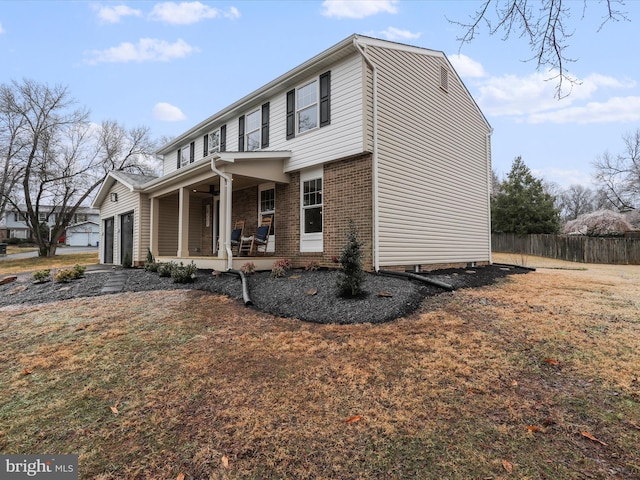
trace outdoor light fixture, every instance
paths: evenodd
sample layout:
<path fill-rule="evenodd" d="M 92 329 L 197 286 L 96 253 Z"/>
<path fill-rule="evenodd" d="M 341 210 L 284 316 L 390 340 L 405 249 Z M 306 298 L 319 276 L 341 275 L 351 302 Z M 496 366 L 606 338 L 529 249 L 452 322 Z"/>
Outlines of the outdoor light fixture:
<path fill-rule="evenodd" d="M 118 200 L 118 194 L 114 192 L 110 194 L 110 198 L 111 202 L 117 202 Z"/>

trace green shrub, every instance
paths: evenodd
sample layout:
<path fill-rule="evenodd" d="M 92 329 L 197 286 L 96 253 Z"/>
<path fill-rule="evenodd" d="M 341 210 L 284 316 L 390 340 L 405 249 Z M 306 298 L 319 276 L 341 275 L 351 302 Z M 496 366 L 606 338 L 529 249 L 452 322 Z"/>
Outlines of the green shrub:
<path fill-rule="evenodd" d="M 145 263 L 155 263 L 155 260 L 152 253 L 151 252 L 149 248 L 147 254 Z"/>
<path fill-rule="evenodd" d="M 66 283 L 78 278 L 76 272 L 72 269 L 62 269 L 57 272 L 54 276 L 54 281 L 58 283 Z"/>
<path fill-rule="evenodd" d="M 341 266 L 337 282 L 338 295 L 348 297 L 354 297 L 359 295 L 363 292 L 362 287 L 366 277 L 362 265 L 363 254 L 362 251 L 362 244 L 359 239 L 357 230 L 354 222 L 350 219 L 347 245 L 346 243 L 339 258 Z"/>
<path fill-rule="evenodd" d="M 145 262 L 144 266 L 144 270 L 151 272 L 157 272 L 160 265 L 159 263 L 153 262 Z"/>
<path fill-rule="evenodd" d="M 173 268 L 170 275 L 175 283 L 190 283 L 194 281 L 197 277 L 197 267 L 193 261 L 188 265 L 184 266 L 181 261 L 179 265 L 178 265 Z"/>
<path fill-rule="evenodd" d="M 46 270 L 42 270 L 36 271 L 32 273 L 32 277 L 35 283 L 42 283 L 46 282 L 50 280 L 51 273 L 50 269 L 44 269 Z"/>
<path fill-rule="evenodd" d="M 132 261 L 131 254 L 128 252 L 126 252 L 122 262 L 122 266 L 125 268 L 131 268 L 132 266 Z"/>
<path fill-rule="evenodd" d="M 178 266 L 176 262 L 170 261 L 170 262 L 159 264 L 157 271 L 160 277 L 171 277 L 172 270 Z"/>
<path fill-rule="evenodd" d="M 81 277 L 85 274 L 86 270 L 86 266 L 81 265 L 79 264 L 75 264 L 73 268 L 74 271 L 76 275 L 76 278 L 80 278 Z"/>
<path fill-rule="evenodd" d="M 311 261 L 305 266 L 305 270 L 308 271 L 317 271 L 320 267 L 319 263 L 315 261 Z"/>

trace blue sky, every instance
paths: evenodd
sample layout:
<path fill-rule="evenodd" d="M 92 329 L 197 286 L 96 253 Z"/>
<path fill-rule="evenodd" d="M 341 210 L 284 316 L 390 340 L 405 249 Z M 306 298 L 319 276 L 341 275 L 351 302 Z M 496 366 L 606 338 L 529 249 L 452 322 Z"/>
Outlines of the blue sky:
<path fill-rule="evenodd" d="M 91 110 L 92 121 L 116 120 L 128 127 L 148 125 L 155 137 L 176 136 L 223 108 L 353 33 L 357 33 L 442 51 L 447 54 L 494 129 L 492 140 L 494 169 L 501 175 L 507 174 L 514 158 L 520 154 L 535 174 L 564 187 L 577 183 L 591 186 L 592 162 L 605 151 L 616 153 L 622 150 L 622 135 L 640 128 L 640 62 L 636 61 L 640 34 L 640 2 L 630 0 L 620 7 L 630 20 L 602 25 L 606 2 L 588 2 L 583 13 L 583 2 L 568 3 L 572 10 L 571 28 L 573 32 L 566 55 L 577 60 L 566 67 L 579 82 L 565 99 L 556 100 L 553 72 L 537 71 L 526 42 L 514 35 L 508 42 L 483 30 L 471 44 L 460 45 L 461 28 L 447 20 L 466 21 L 481 1 L 251 1 L 190 2 L 116 1 L 5 1 L 0 2 L 0 84 L 27 78 L 43 83 L 67 85 L 72 97 Z"/>

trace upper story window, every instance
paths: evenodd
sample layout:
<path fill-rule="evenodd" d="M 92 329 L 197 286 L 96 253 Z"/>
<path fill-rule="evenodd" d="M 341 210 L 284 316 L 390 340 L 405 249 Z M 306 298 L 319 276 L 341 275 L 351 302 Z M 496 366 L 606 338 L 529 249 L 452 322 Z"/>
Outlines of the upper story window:
<path fill-rule="evenodd" d="M 238 130 L 238 151 L 254 151 L 263 148 L 269 147 L 269 127 L 270 103 L 265 103 L 258 109 L 246 115 L 239 117 Z"/>
<path fill-rule="evenodd" d="M 192 142 L 188 145 L 184 146 L 178 150 L 177 155 L 177 168 L 186 167 L 189 163 L 193 163 L 195 159 L 195 142 Z"/>
<path fill-rule="evenodd" d="M 24 213 L 16 212 L 14 214 L 14 221 L 17 222 L 26 222 L 26 216 Z"/>
<path fill-rule="evenodd" d="M 246 115 L 246 150 L 250 151 L 259 150 L 261 142 L 260 139 L 260 109 Z"/>
<path fill-rule="evenodd" d="M 74 216 L 74 223 L 79 223 L 88 221 L 87 220 L 87 214 L 77 213 Z"/>
<path fill-rule="evenodd" d="M 317 78 L 297 88 L 286 93 L 286 135 L 287 139 L 293 138 L 298 134 L 320 127 L 330 125 L 330 72 L 326 72 Z"/>
<path fill-rule="evenodd" d="M 203 157 L 221 151 L 220 144 L 221 146 L 221 140 L 220 129 L 217 129 L 212 132 L 204 135 L 203 140 Z"/>
<path fill-rule="evenodd" d="M 43 212 L 39 212 L 38 214 L 38 218 L 39 222 L 43 222 L 47 221 L 47 213 Z"/>

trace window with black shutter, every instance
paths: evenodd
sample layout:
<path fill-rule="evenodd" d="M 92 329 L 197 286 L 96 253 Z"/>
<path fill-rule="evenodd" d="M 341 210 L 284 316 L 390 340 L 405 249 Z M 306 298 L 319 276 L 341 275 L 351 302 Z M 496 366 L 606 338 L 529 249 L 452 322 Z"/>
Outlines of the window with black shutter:
<path fill-rule="evenodd" d="M 203 157 L 206 157 L 208 154 L 208 145 L 209 135 L 207 134 L 206 133 L 203 137 Z"/>
<path fill-rule="evenodd" d="M 189 162 L 192 163 L 194 162 L 195 158 L 195 142 L 191 142 L 189 148 Z"/>
<path fill-rule="evenodd" d="M 244 135 L 245 119 L 244 115 L 240 117 L 239 116 L 238 133 L 238 151 L 241 151 L 240 152 L 244 151 Z"/>
<path fill-rule="evenodd" d="M 295 89 L 290 91 L 286 95 L 286 138 L 290 139 L 295 137 Z"/>
<path fill-rule="evenodd" d="M 182 150 L 178 149 L 177 154 L 177 168 L 178 170 L 181 166 L 181 151 Z"/>
<path fill-rule="evenodd" d="M 269 102 L 262 105 L 261 134 L 261 148 L 267 148 L 269 145 L 269 116 L 270 106 Z"/>

